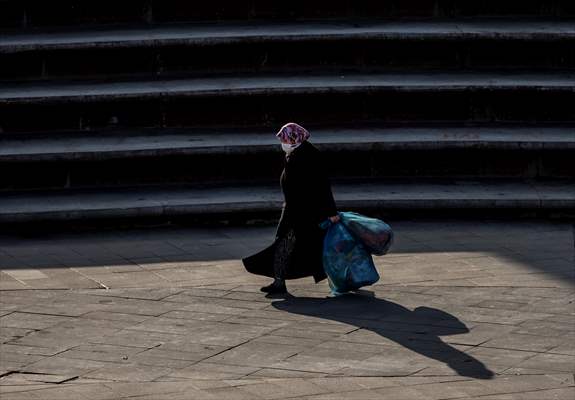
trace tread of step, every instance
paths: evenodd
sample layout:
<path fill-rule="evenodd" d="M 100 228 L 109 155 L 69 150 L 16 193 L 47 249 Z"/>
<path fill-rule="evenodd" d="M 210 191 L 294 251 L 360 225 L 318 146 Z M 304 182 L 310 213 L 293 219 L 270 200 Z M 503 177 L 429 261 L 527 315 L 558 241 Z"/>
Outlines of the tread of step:
<path fill-rule="evenodd" d="M 0 39 L 0 53 L 9 53 L 45 50 L 137 47 L 185 45 L 207 45 L 244 42 L 351 39 L 486 39 L 509 40 L 565 40 L 575 38 L 575 23 L 566 21 L 498 19 L 479 19 L 475 20 L 441 21 L 409 21 L 367 22 L 363 21 L 278 23 L 270 24 L 204 24 L 158 27 L 143 29 L 121 29 L 113 28 L 106 30 L 5 34 Z"/>
<path fill-rule="evenodd" d="M 77 133 L 60 133 L 35 137 L 0 139 L 0 162 L 99 160 L 115 158 L 146 157 L 177 154 L 182 155 L 249 153 L 276 151 L 280 152 L 276 139 L 272 132 L 258 133 L 235 131 L 204 131 L 147 129 L 135 132 Z M 369 150 L 377 148 L 381 150 L 422 150 L 464 148 L 477 148 L 531 150 L 552 149 L 575 150 L 575 128 L 571 127 L 396 127 L 390 128 L 320 129 L 314 129 L 312 141 L 321 148 L 333 150 Z"/>
<path fill-rule="evenodd" d="M 230 77 L 181 79 L 158 81 L 78 83 L 60 83 L 12 84 L 0 85 L 0 104 L 14 103 L 19 104 L 51 102 L 86 101 L 97 101 L 109 99 L 151 98 L 181 96 L 210 96 L 233 95 L 339 93 L 351 93 L 382 90 L 406 91 L 479 90 L 516 90 L 520 89 L 541 90 L 560 90 L 575 91 L 575 72 L 534 73 L 468 72 L 427 72 L 425 73 L 396 73 L 352 74 L 340 75 L 312 74 L 297 76 L 282 76 L 253 75 Z"/>
<path fill-rule="evenodd" d="M 239 212 L 267 212 L 280 210 L 282 201 L 278 184 L 263 186 L 242 187 L 205 188 L 167 187 L 105 190 L 15 193 L 3 195 L 0 199 L 0 223 L 14 223 L 48 221 L 64 221 L 108 218 L 157 217 L 234 213 Z M 408 182 L 373 182 L 338 184 L 334 185 L 334 193 L 339 209 L 365 208 L 382 210 L 409 209 L 575 209 L 575 185 L 564 182 L 483 181 Z"/>

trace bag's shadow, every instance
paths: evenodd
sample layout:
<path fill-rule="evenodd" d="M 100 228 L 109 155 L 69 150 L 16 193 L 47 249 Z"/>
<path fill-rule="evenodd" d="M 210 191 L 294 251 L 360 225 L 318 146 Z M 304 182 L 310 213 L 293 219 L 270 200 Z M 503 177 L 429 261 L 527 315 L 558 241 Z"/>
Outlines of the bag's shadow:
<path fill-rule="evenodd" d="M 396 303 L 374 297 L 371 292 L 361 291 L 361 294 L 350 294 L 334 298 L 300 298 L 287 295 L 282 300 L 272 302 L 272 306 L 279 310 L 296 314 L 310 316 L 352 325 L 375 333 L 419 354 L 441 362 L 453 369 L 458 375 L 480 379 L 490 379 L 495 375 L 482 362 L 442 341 L 440 336 L 469 333 L 469 329 L 458 319 L 453 315 L 437 309 L 426 307 L 418 307 L 412 311 L 407 308 Z"/>

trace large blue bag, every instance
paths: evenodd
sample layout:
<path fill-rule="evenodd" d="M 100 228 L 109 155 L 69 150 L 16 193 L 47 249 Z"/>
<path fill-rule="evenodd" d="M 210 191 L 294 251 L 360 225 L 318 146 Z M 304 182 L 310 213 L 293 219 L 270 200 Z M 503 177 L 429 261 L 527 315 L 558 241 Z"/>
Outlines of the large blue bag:
<path fill-rule="evenodd" d="M 393 232 L 390 226 L 381 220 L 364 216 L 353 212 L 339 212 L 341 222 L 354 236 L 358 240 L 362 243 L 370 254 L 380 256 L 387 253 L 393 241 Z"/>
<path fill-rule="evenodd" d="M 364 286 L 373 284 L 379 280 L 379 275 L 376 269 L 371 256 L 364 247 L 349 231 L 342 223 L 332 223 L 328 220 L 320 225 L 324 228 L 328 229 L 324 240 L 323 259 L 324 270 L 325 270 L 331 290 L 334 295 L 338 295 Z"/>
<path fill-rule="evenodd" d="M 351 212 L 339 212 L 340 222 L 335 224 L 328 220 L 322 223 L 321 227 L 328 230 L 324 239 L 323 258 L 324 269 L 328 277 L 329 284 L 333 294 L 337 295 L 369 285 L 376 283 L 380 277 L 370 254 L 383 255 L 388 251 L 393 239 L 393 233 L 390 227 L 382 221 Z"/>

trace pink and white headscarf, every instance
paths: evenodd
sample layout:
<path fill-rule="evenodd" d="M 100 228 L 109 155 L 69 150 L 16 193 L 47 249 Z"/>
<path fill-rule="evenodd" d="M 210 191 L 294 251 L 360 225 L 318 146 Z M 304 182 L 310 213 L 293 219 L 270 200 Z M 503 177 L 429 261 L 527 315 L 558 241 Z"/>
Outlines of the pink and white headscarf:
<path fill-rule="evenodd" d="M 304 128 L 296 123 L 287 123 L 280 129 L 276 135 L 282 143 L 293 145 L 298 145 L 310 138 L 310 133 Z"/>

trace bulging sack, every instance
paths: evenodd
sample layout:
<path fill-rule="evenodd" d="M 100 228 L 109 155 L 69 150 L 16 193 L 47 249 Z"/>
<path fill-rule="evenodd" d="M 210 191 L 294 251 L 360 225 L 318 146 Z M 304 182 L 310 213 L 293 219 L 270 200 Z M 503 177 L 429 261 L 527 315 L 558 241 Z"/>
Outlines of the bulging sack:
<path fill-rule="evenodd" d="M 324 269 L 328 277 L 330 287 L 333 294 L 338 295 L 367 285 L 371 285 L 378 281 L 380 277 L 376 269 L 371 256 L 360 241 L 350 233 L 350 232 L 343 223 L 332 223 L 329 219 L 320 225 L 321 227 L 328 230 L 324 239 L 323 260 Z"/>
<path fill-rule="evenodd" d="M 393 232 L 390 226 L 381 220 L 364 216 L 353 212 L 339 212 L 341 222 L 355 237 L 359 241 L 364 245 L 366 250 L 371 254 L 379 256 L 383 255 L 387 253 L 393 241 Z"/>

